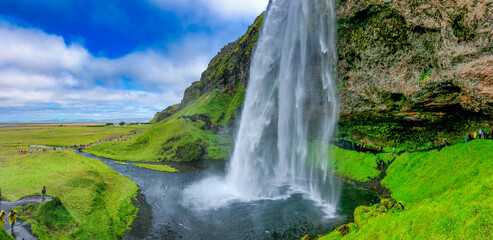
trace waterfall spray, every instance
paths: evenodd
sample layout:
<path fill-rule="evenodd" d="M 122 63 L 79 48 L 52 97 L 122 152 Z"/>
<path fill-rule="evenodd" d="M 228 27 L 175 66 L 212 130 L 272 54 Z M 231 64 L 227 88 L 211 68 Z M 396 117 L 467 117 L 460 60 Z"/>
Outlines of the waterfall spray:
<path fill-rule="evenodd" d="M 335 36 L 335 11 L 334 0 L 273 0 L 269 5 L 258 44 L 253 56 L 243 112 L 233 155 L 225 179 L 216 178 L 206 179 L 197 186 L 193 186 L 193 193 L 197 194 L 199 185 L 210 189 L 214 184 L 219 190 L 212 194 L 225 194 L 219 199 L 249 201 L 263 199 L 275 199 L 288 197 L 294 192 L 301 192 L 307 197 L 324 205 L 332 207 L 333 213 L 339 197 L 339 188 L 332 175 L 328 146 L 338 120 L 338 109 L 335 88 L 335 65 L 336 61 Z M 232 198 L 223 197 L 228 195 Z"/>

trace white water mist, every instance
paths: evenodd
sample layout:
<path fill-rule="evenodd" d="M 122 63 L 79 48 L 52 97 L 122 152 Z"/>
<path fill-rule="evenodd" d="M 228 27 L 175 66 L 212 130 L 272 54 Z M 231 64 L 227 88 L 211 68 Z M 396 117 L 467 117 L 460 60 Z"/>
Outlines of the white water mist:
<path fill-rule="evenodd" d="M 293 192 L 301 192 L 308 198 L 331 208 L 328 212 L 333 212 L 338 201 L 340 190 L 332 175 L 328 145 L 333 135 L 338 118 L 338 109 L 335 88 L 335 65 L 336 61 L 335 36 L 335 11 L 334 0 L 273 0 L 269 5 L 258 44 L 253 56 L 243 112 L 233 155 L 225 178 L 211 177 L 187 189 L 184 194 L 191 200 L 204 202 L 200 206 L 205 206 L 209 203 L 216 207 L 231 200 L 249 201 L 261 199 L 276 199 L 289 197 Z"/>

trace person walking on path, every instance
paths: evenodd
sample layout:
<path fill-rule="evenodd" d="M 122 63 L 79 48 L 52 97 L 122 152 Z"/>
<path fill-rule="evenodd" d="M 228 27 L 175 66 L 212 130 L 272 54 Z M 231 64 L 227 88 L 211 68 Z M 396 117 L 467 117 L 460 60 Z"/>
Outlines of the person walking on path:
<path fill-rule="evenodd" d="M 42 192 L 42 200 L 44 200 L 45 199 L 46 189 L 44 185 L 43 188 L 41 192 Z"/>
<path fill-rule="evenodd" d="M 12 210 L 11 210 L 8 216 L 9 218 L 9 223 L 11 227 L 11 230 L 12 234 L 14 230 L 14 226 L 16 222 L 16 216 L 15 216 L 17 212 L 18 211 Z"/>
<path fill-rule="evenodd" d="M 0 213 L 0 224 L 2 227 L 6 224 L 5 217 L 7 215 L 5 211 L 4 213 L 3 209 Z"/>

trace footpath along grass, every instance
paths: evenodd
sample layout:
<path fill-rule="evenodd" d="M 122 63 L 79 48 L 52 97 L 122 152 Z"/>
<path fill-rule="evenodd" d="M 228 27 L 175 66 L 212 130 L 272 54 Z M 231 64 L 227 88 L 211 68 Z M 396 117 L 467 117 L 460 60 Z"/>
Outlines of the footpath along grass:
<path fill-rule="evenodd" d="M 133 125 L 117 127 L 111 126 L 105 126 L 90 124 L 68 124 L 61 126 L 61 127 L 55 124 L 27 124 L 25 125 L 4 125 L 0 126 L 0 147 L 25 147 L 29 145 L 41 145 L 66 147 L 78 144 L 87 144 L 95 142 L 107 136 L 115 135 L 113 136 L 125 135 L 129 133 L 133 130 L 144 129 L 149 128 L 149 125 Z"/>
<path fill-rule="evenodd" d="M 172 172 L 170 173 L 178 172 L 178 170 L 170 166 L 166 165 L 147 164 L 133 164 L 133 165 L 141 168 L 145 168 L 147 169 L 159 171 L 166 172 Z"/>
<path fill-rule="evenodd" d="M 405 153 L 397 157 L 387 170 L 387 175 L 381 182 L 392 191 L 392 197 L 406 203 L 406 210 L 391 214 L 382 214 L 374 218 L 369 219 L 358 231 L 352 231 L 343 239 L 493 239 L 493 164 L 491 160 L 493 156 L 493 140 L 476 140 L 468 143 L 464 143 L 445 148 L 440 151 L 435 150 L 422 153 Z M 341 239 L 341 235 L 335 232 L 321 239 Z"/>
<path fill-rule="evenodd" d="M 136 196 L 138 188 L 130 179 L 117 173 L 100 161 L 84 157 L 69 150 L 46 153 L 19 155 L 12 155 L 0 158 L 0 185 L 2 189 L 2 197 L 11 202 L 30 195 L 40 195 L 42 186 L 47 186 L 47 195 L 58 196 L 72 217 L 62 214 L 64 218 L 54 221 L 61 227 L 56 230 L 39 223 L 42 219 L 31 219 L 33 233 L 41 239 L 121 239 L 136 216 L 137 210 L 132 204 L 131 199 Z M 29 212 L 36 212 L 40 209 L 25 209 Z M 69 223 L 64 225 L 64 221 Z"/>

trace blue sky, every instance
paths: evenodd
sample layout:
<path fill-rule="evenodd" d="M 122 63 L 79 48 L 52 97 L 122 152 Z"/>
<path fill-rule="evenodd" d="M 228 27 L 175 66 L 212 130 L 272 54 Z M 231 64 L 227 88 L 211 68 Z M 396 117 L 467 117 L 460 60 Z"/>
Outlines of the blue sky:
<path fill-rule="evenodd" d="M 266 7 L 269 0 L 104 0 L 53 0 L 49 1 L 31 0 L 0 0 L 0 122 L 23 121 L 41 121 L 57 119 L 76 120 L 85 119 L 102 120 L 115 119 L 151 119 L 154 113 L 181 100 L 184 90 L 194 81 L 198 81 L 210 60 L 224 45 L 237 39 Z"/>

